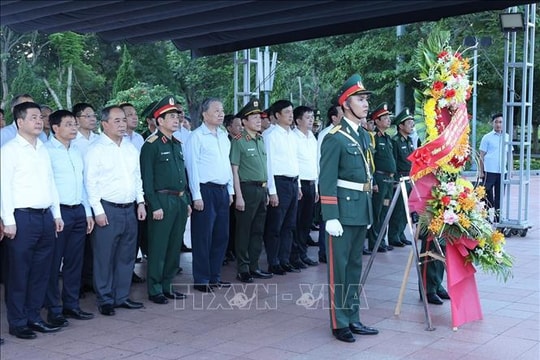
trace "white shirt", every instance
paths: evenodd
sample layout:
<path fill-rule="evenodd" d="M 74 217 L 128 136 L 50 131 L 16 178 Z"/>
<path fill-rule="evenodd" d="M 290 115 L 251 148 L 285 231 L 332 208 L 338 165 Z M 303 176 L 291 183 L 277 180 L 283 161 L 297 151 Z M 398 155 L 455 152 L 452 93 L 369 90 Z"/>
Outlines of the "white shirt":
<path fill-rule="evenodd" d="M 131 135 L 128 135 L 127 132 L 124 136 L 124 140 L 126 140 L 132 143 L 139 152 L 140 154 L 140 152 L 145 140 L 144 139 L 141 135 L 134 131 L 133 131 Z"/>
<path fill-rule="evenodd" d="M 139 157 L 138 151 L 130 142 L 122 140 L 119 146 L 103 133 L 99 137 L 89 148 L 85 160 L 85 183 L 89 202 L 96 216 L 104 213 L 103 207 L 100 201 L 101 199 L 111 202 L 124 204 L 136 201 L 139 203 L 144 202 L 144 196 L 142 186 Z"/>
<path fill-rule="evenodd" d="M 217 128 L 216 134 L 212 133 L 203 122 L 198 128 L 192 131 L 186 142 L 185 151 L 185 162 L 189 180 L 189 184 L 193 200 L 201 200 L 200 184 L 209 182 L 223 185 L 227 185 L 228 191 L 230 195 L 234 195 L 232 172 L 229 158 L 230 148 L 230 142 L 226 132 L 220 127 Z"/>
<path fill-rule="evenodd" d="M 7 143 L 10 140 L 14 139 L 18 133 L 18 130 L 16 125 L 15 122 L 14 122 L 9 125 L 5 126 L 5 127 L 0 129 L 0 147 Z M 46 142 L 47 140 L 47 136 L 45 132 L 41 132 L 39 136 L 39 138 L 42 142 Z"/>
<path fill-rule="evenodd" d="M 317 140 L 311 131 L 309 131 L 307 136 L 297 128 L 292 131 L 296 135 L 297 145 L 297 155 L 299 170 L 299 178 L 302 180 L 316 181 L 318 177 L 317 154 Z"/>
<path fill-rule="evenodd" d="M 172 135 L 178 140 L 181 142 L 183 152 L 185 153 L 186 152 L 185 145 L 187 143 L 187 139 L 189 138 L 191 131 L 182 126 L 180 126 L 179 130 L 175 131 Z"/>
<path fill-rule="evenodd" d="M 325 136 L 327 135 L 334 126 L 335 125 L 331 124 L 325 128 L 320 132 L 318 137 L 317 140 L 317 163 L 318 175 L 320 172 L 320 166 L 321 150 L 321 146 Z"/>
<path fill-rule="evenodd" d="M 295 177 L 299 176 L 299 171 L 296 136 L 291 129 L 287 130 L 277 124 L 263 133 L 265 147 L 267 155 L 268 183 L 269 194 L 273 195 L 277 193 L 274 176 L 280 176 Z"/>
<path fill-rule="evenodd" d="M 15 225 L 14 210 L 18 208 L 33 208 L 40 209 L 51 208 L 54 219 L 61 218 L 58 195 L 54 179 L 49 155 L 42 141 L 38 139 L 35 148 L 25 139 L 17 133 L 15 138 L 5 144 L 0 151 L 0 194 L 1 210 L 0 215 L 5 225 Z"/>
<path fill-rule="evenodd" d="M 479 150 L 485 152 L 483 160 L 484 166 L 484 171 L 492 173 L 504 173 L 501 169 L 501 148 L 503 144 L 503 140 L 502 133 L 498 133 L 493 130 L 483 136 L 480 145 Z M 506 141 L 509 141 L 509 136 L 510 135 L 506 134 Z M 506 163 L 502 166 L 506 167 Z"/>
<path fill-rule="evenodd" d="M 87 152 L 90 145 L 99 138 L 99 135 L 91 131 L 88 140 L 83 134 L 79 132 L 78 131 L 77 136 L 73 141 L 72 139 L 71 145 L 75 146 L 80 150 L 83 157 L 84 158 L 85 157 Z"/>
<path fill-rule="evenodd" d="M 60 204 L 71 205 L 83 204 L 85 210 L 86 216 L 93 216 L 89 205 L 86 191 L 84 184 L 84 161 L 80 150 L 74 146 L 67 148 L 53 136 L 52 136 L 45 146 L 49 153 L 51 159 L 51 163 L 56 186 L 58 192 Z"/>

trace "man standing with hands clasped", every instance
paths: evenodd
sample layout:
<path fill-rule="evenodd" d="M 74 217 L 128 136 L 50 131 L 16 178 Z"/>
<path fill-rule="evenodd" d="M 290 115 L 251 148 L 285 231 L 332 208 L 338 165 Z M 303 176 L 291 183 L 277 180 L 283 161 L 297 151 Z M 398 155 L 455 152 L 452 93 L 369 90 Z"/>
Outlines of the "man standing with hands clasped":
<path fill-rule="evenodd" d="M 184 299 L 185 295 L 172 289 L 172 282 L 177 272 L 178 266 L 178 259 L 181 249 L 186 222 L 191 210 L 187 189 L 187 182 L 182 147 L 180 141 L 173 136 L 173 132 L 178 130 L 180 118 L 174 97 L 169 95 L 159 102 L 153 110 L 153 114 L 158 130 L 148 138 L 142 147 L 140 161 L 144 192 L 151 214 L 148 220 L 148 268 L 147 279 L 149 299 L 158 304 L 166 304 L 169 299 L 177 300 Z"/>
<path fill-rule="evenodd" d="M 4 232 L 8 255 L 8 269 L 6 283 L 6 295 L 7 317 L 10 334 L 22 339 L 36 339 L 35 331 L 46 333 L 58 331 L 60 327 L 45 323 L 39 314 L 44 301 L 52 265 L 54 248 L 57 233 L 62 231 L 64 226 L 61 216 L 58 196 L 48 153 L 43 143 L 38 138 L 44 129 L 39 105 L 32 102 L 24 102 L 14 107 L 13 116 L 17 129 L 16 137 L 1 147 L 0 164 L 1 217 L 5 226 Z"/>
<path fill-rule="evenodd" d="M 355 341 L 353 334 L 368 335 L 378 334 L 378 330 L 364 325 L 359 320 L 359 285 L 362 267 L 362 252 L 367 230 L 373 219 L 371 207 L 371 174 L 367 159 L 370 143 L 369 135 L 360 125 L 361 119 L 367 116 L 369 105 L 368 100 L 370 92 L 364 88 L 360 75 L 354 74 L 345 83 L 338 92 L 338 104 L 343 108 L 344 114 L 341 124 L 333 128 L 324 139 L 321 148 L 320 172 L 319 181 L 322 214 L 329 235 L 327 241 L 328 273 L 331 328 L 333 334 L 338 340 L 351 343 Z"/>

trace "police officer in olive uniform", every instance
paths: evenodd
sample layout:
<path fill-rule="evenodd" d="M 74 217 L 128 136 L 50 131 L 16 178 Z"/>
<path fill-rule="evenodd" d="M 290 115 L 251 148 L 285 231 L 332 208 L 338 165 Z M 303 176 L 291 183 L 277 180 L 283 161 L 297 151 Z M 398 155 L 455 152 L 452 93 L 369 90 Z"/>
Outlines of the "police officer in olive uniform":
<path fill-rule="evenodd" d="M 414 131 L 414 120 L 408 108 L 404 108 L 395 118 L 393 122 L 396 125 L 397 133 L 392 139 L 393 143 L 394 157 L 396 161 L 396 166 L 397 172 L 395 177 L 397 181 L 401 177 L 409 176 L 411 167 L 411 163 L 407 158 L 415 149 L 412 138 L 410 136 Z M 401 194 L 394 208 L 390 219 L 388 231 L 388 240 L 390 244 L 397 244 L 401 243 L 405 245 L 411 245 L 412 243 L 406 239 L 404 232 L 407 224 L 406 211 Z M 408 195 L 411 190 L 411 185 L 409 181 L 406 181 L 406 186 Z M 396 185 L 396 192 L 400 189 L 399 185 Z"/>
<path fill-rule="evenodd" d="M 148 246 L 147 277 L 149 300 L 159 304 L 165 304 L 170 299 L 184 299 L 185 295 L 172 289 L 172 282 L 177 272 L 183 236 L 187 219 L 191 211 L 182 147 L 180 141 L 171 135 L 179 128 L 179 116 L 174 96 L 167 96 L 157 103 L 152 111 L 158 130 L 146 140 L 142 148 L 140 158 L 142 178 L 144 191 L 149 210 L 148 225 Z"/>
<path fill-rule="evenodd" d="M 267 192 L 267 159 L 263 139 L 260 134 L 261 126 L 261 111 L 258 99 L 253 99 L 235 116 L 241 119 L 244 130 L 232 139 L 230 156 L 236 199 L 235 207 L 236 225 L 235 245 L 237 262 L 237 279 L 246 283 L 253 283 L 253 278 L 270 279 L 273 275 L 260 269 L 258 262 L 262 250 L 264 229 L 268 199 Z"/>
<path fill-rule="evenodd" d="M 373 210 L 374 218 L 373 225 L 368 234 L 369 242 L 369 249 L 372 251 L 385 252 L 393 249 L 393 245 L 399 245 L 390 243 L 387 247 L 382 241 L 378 249 L 374 249 L 377 237 L 381 231 L 386 231 L 381 227 L 387 214 L 393 195 L 393 190 L 394 176 L 396 172 L 396 164 L 393 152 L 393 145 L 391 137 L 386 132 L 391 124 L 391 114 L 386 103 L 382 103 L 372 112 L 371 117 L 375 122 L 376 127 L 374 136 L 375 150 L 373 159 L 375 166 L 373 190 Z"/>
<path fill-rule="evenodd" d="M 363 325 L 359 318 L 359 285 L 362 267 L 362 252 L 367 229 L 373 220 L 371 202 L 371 173 L 367 156 L 370 144 L 370 137 L 360 125 L 360 120 L 366 117 L 369 108 L 368 97 L 371 92 L 364 88 L 360 75 L 356 74 L 348 79 L 338 93 L 338 104 L 343 108 L 344 114 L 341 124 L 334 127 L 325 137 L 321 146 L 319 185 L 323 220 L 328 234 L 327 241 L 328 273 L 330 313 L 332 333 L 338 340 L 346 342 L 355 342 L 353 334 L 372 335 L 377 334 L 378 330 Z"/>

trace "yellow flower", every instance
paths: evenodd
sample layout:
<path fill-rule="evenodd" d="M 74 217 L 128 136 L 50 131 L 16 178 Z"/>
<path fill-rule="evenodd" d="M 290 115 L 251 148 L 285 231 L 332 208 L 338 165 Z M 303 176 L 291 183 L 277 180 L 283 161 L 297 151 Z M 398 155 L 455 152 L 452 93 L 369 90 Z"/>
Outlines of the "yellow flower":
<path fill-rule="evenodd" d="M 484 238 L 480 238 L 480 240 L 478 242 L 478 246 L 482 248 L 484 248 L 486 243 L 486 240 Z"/>
<path fill-rule="evenodd" d="M 477 188 L 476 186 L 475 192 L 478 198 L 482 199 L 485 198 L 486 194 L 485 187 L 483 186 L 478 186 Z"/>
<path fill-rule="evenodd" d="M 470 220 L 465 214 L 461 213 L 458 215 L 459 221 L 459 222 L 465 229 L 469 229 L 471 225 L 471 221 Z"/>
<path fill-rule="evenodd" d="M 437 234 L 441 231 L 443 224 L 444 226 L 444 221 L 439 217 L 435 218 L 433 218 L 428 227 L 429 231 L 433 233 L 433 234 Z"/>
<path fill-rule="evenodd" d="M 498 231 L 494 231 L 491 237 L 493 243 L 496 244 L 503 244 L 505 243 L 505 239 L 503 234 L 502 233 Z"/>

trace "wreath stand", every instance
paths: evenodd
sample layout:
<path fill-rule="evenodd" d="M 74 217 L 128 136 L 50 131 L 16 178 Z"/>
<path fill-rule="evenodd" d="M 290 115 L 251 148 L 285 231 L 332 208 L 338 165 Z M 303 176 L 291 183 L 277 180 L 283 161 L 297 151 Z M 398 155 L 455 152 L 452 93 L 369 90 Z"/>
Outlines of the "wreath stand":
<path fill-rule="evenodd" d="M 445 256 L 438 242 L 434 240 L 435 248 L 435 252 L 428 249 L 423 253 L 419 253 L 417 242 L 419 235 L 419 226 L 414 227 L 409 211 L 406 212 L 408 227 L 413 239 L 412 246 L 405 269 L 401 286 L 394 313 L 395 316 L 401 314 L 401 307 L 408 279 L 413 261 L 415 262 L 415 266 L 420 285 L 420 292 L 423 303 L 426 325 L 426 331 L 432 331 L 436 329 L 433 326 L 427 300 L 425 285 L 423 282 L 420 265 L 431 261 L 441 261 L 446 265 Z M 394 193 L 392 201 L 382 225 L 374 246 L 374 250 L 371 255 L 362 276 L 359 287 L 364 288 L 365 283 L 377 254 L 377 250 L 387 231 L 387 227 L 400 194 L 403 194 L 403 201 L 406 209 L 408 209 L 408 193 L 406 187 L 406 182 L 411 181 L 410 177 L 401 177 L 399 181 L 399 185 Z"/>

